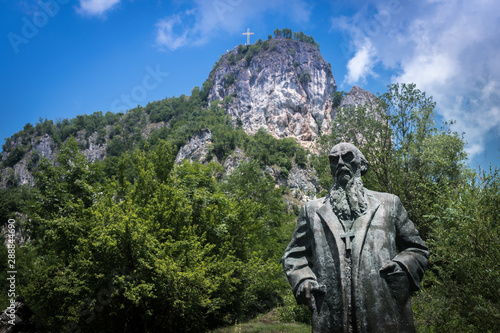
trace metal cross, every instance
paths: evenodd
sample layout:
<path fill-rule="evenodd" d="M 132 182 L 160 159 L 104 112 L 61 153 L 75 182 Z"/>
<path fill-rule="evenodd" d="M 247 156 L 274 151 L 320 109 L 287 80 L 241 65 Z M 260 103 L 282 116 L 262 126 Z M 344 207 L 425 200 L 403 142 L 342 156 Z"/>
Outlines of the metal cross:
<path fill-rule="evenodd" d="M 243 35 L 247 35 L 247 44 L 245 45 L 249 45 L 250 43 L 250 35 L 252 35 L 255 33 L 251 33 L 249 28 L 248 28 L 246 33 L 243 33 Z"/>
<path fill-rule="evenodd" d="M 350 231 L 340 234 L 340 237 L 344 240 L 345 240 L 346 251 L 349 250 L 349 252 L 352 248 L 352 240 L 355 236 L 355 232 L 353 231 Z"/>

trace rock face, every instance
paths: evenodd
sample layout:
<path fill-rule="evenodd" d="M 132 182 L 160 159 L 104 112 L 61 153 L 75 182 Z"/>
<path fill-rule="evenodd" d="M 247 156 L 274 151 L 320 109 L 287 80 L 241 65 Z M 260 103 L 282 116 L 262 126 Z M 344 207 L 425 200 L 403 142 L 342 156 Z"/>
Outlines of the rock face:
<path fill-rule="evenodd" d="M 209 129 L 204 129 L 201 133 L 197 135 L 192 137 L 178 152 L 176 158 L 175 163 L 181 163 L 185 159 L 190 159 L 191 161 L 204 162 L 207 157 L 209 146 L 212 137 L 211 133 Z"/>
<path fill-rule="evenodd" d="M 40 330 L 32 323 L 35 315 L 34 312 L 23 302 L 17 301 L 9 306 L 4 310 L 0 313 L 0 333 L 31 333 L 40 332 Z"/>
<path fill-rule="evenodd" d="M 15 177 L 19 185 L 26 185 L 33 186 L 34 182 L 34 178 L 31 172 L 28 170 L 27 163 L 26 159 L 23 159 L 15 165 L 14 165 L 13 169 Z"/>
<path fill-rule="evenodd" d="M 45 135 L 41 137 L 39 142 L 34 145 L 34 149 L 38 151 L 40 156 L 43 156 L 47 158 L 50 158 L 53 152 L 53 142 L 51 138 L 48 134 L 45 134 Z"/>
<path fill-rule="evenodd" d="M 238 167 L 241 163 L 245 163 L 249 161 L 250 160 L 240 148 L 236 148 L 233 153 L 226 158 L 223 164 L 224 166 L 226 175 L 227 175 L 231 174 L 234 169 Z"/>
<path fill-rule="evenodd" d="M 209 77 L 213 84 L 208 96 L 210 102 L 222 100 L 228 112 L 235 122 L 241 121 L 243 129 L 250 134 L 254 134 L 259 128 L 263 127 L 276 138 L 294 137 L 306 147 L 313 142 L 332 119 L 332 95 L 337 89 L 329 64 L 324 60 L 315 46 L 304 42 L 279 37 L 248 47 L 240 45 L 221 57 Z"/>
<path fill-rule="evenodd" d="M 26 230 L 24 226 L 28 218 L 25 214 L 16 213 L 15 220 L 15 225 L 13 237 L 13 240 L 16 245 L 20 247 L 27 243 L 30 239 L 29 233 Z M 3 245 L 6 246 L 9 244 L 9 235 L 10 235 L 8 226 L 7 222 L 0 230 L 0 237 L 3 237 L 4 241 Z"/>
<path fill-rule="evenodd" d="M 340 103 L 339 107 L 352 106 L 356 106 L 368 104 L 375 104 L 377 99 L 375 95 L 368 91 L 364 90 L 357 86 L 353 86 L 350 92 L 345 96 L 343 98 Z"/>
<path fill-rule="evenodd" d="M 88 161 L 92 163 L 96 161 L 101 161 L 106 157 L 106 153 L 107 143 L 105 142 L 102 144 L 97 143 L 98 134 L 99 133 L 95 132 L 88 138 L 89 147 L 83 151 L 83 153 L 86 157 Z"/>
<path fill-rule="evenodd" d="M 320 187 L 318 178 L 316 174 L 313 170 L 309 169 L 305 169 L 294 166 L 290 171 L 287 181 L 286 185 L 298 200 L 302 202 L 306 202 L 316 198 L 316 194 L 320 191 Z"/>

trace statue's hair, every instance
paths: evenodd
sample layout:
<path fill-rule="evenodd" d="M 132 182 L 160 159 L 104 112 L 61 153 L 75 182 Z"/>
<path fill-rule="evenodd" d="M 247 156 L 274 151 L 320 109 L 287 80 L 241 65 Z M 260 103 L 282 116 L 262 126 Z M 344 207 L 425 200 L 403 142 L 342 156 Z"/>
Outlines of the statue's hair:
<path fill-rule="evenodd" d="M 343 142 L 336 145 L 331 149 L 329 154 L 330 166 L 331 171 L 333 177 L 333 173 L 331 159 L 334 152 L 340 150 L 341 147 L 345 149 L 346 150 L 351 151 L 353 152 L 355 156 L 359 157 L 360 161 L 361 171 L 360 169 L 362 177 L 367 172 L 369 168 L 369 164 L 368 162 L 362 153 L 357 147 L 350 143 L 344 142 Z"/>

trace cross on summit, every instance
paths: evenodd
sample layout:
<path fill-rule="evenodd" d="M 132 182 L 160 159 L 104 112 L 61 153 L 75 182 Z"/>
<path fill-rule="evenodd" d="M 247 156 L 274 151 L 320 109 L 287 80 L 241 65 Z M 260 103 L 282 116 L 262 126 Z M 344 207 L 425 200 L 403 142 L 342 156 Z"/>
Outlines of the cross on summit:
<path fill-rule="evenodd" d="M 245 33 L 243 33 L 243 35 L 247 35 L 247 44 L 245 45 L 249 45 L 250 43 L 250 35 L 252 35 L 255 33 L 251 33 L 249 28 L 247 28 L 247 32 Z"/>

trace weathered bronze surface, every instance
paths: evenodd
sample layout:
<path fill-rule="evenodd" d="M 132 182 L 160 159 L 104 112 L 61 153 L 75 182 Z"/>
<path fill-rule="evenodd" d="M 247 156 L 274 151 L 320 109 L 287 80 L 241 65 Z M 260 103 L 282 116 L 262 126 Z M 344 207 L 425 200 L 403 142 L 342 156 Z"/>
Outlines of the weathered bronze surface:
<path fill-rule="evenodd" d="M 284 269 L 298 303 L 309 305 L 312 312 L 312 333 L 324 332 L 415 332 L 410 301 L 410 292 L 418 289 L 428 262 L 429 252 L 397 195 L 371 191 L 363 187 L 361 176 L 368 170 L 368 163 L 362 153 L 353 144 L 341 143 L 333 147 L 329 155 L 331 169 L 334 182 L 327 197 L 309 201 L 302 209 L 297 221 L 297 227 L 282 259 Z"/>

